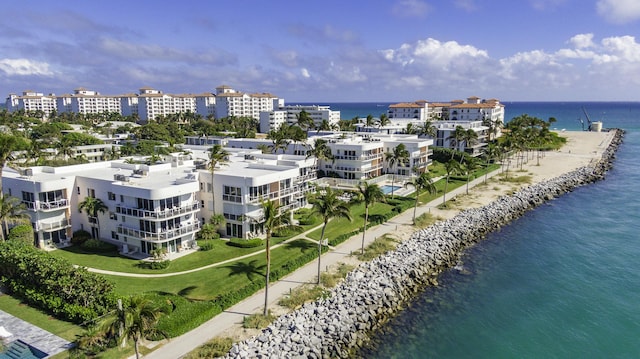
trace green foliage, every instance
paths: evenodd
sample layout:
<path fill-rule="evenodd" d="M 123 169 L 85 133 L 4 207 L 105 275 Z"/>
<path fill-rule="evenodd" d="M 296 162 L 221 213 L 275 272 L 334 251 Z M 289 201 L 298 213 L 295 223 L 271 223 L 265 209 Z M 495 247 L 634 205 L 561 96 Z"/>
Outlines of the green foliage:
<path fill-rule="evenodd" d="M 227 245 L 242 248 L 254 248 L 263 245 L 263 240 L 259 238 L 247 239 L 231 238 L 227 243 Z"/>
<path fill-rule="evenodd" d="M 243 318 L 243 328 L 248 328 L 261 329 L 266 327 L 272 323 L 276 318 L 276 316 L 272 315 L 270 311 L 267 315 L 259 314 L 253 314 Z"/>
<path fill-rule="evenodd" d="M 73 146 L 92 145 L 101 144 L 104 142 L 92 136 L 84 133 L 71 132 L 65 133 L 62 137 L 60 141 L 70 146 L 75 147 Z"/>
<path fill-rule="evenodd" d="M 105 313 L 113 305 L 115 297 L 112 284 L 103 277 L 87 271 L 86 268 L 75 268 L 68 261 L 54 257 L 47 253 L 18 241 L 5 241 L 0 244 L 0 281 L 10 294 L 17 296 L 29 304 L 43 309 L 59 318 L 78 323 L 84 322 Z"/>
<path fill-rule="evenodd" d="M 290 294 L 280 299 L 279 304 L 290 309 L 295 309 L 307 302 L 316 300 L 322 297 L 327 295 L 327 291 L 323 288 L 319 286 L 310 286 L 302 286 L 292 290 Z"/>
<path fill-rule="evenodd" d="M 439 219 L 434 217 L 431 213 L 424 213 L 416 217 L 414 225 L 415 226 L 419 228 L 425 228 L 436 222 Z"/>
<path fill-rule="evenodd" d="M 390 238 L 385 235 L 381 237 L 374 240 L 375 241 L 365 248 L 364 254 L 358 255 L 358 259 L 364 261 L 369 261 L 389 251 L 394 249 L 396 245 L 396 241 Z"/>
<path fill-rule="evenodd" d="M 92 238 L 91 233 L 85 230 L 78 230 L 74 232 L 73 231 L 73 235 L 71 239 L 71 243 L 73 244 L 80 245 L 86 241 L 87 240 Z"/>
<path fill-rule="evenodd" d="M 27 244 L 32 245 L 34 244 L 34 234 L 32 226 L 28 224 L 19 224 L 10 229 L 8 236 L 8 240 L 16 240 L 21 241 Z"/>
<path fill-rule="evenodd" d="M 234 343 L 234 339 L 227 337 L 221 338 L 217 337 L 209 341 L 205 344 L 199 347 L 184 357 L 184 359 L 205 359 L 221 357 L 227 354 L 232 347 Z"/>
<path fill-rule="evenodd" d="M 170 260 L 160 260 L 144 261 L 144 260 L 139 262 L 138 266 L 141 268 L 145 268 L 155 270 L 159 270 L 166 269 L 170 266 L 171 262 Z"/>
<path fill-rule="evenodd" d="M 155 302 L 160 303 L 164 302 L 172 306 L 172 310 L 158 320 L 158 329 L 166 333 L 171 337 L 175 337 L 183 334 L 197 327 L 222 311 L 221 307 L 215 301 L 191 301 L 180 295 L 164 293 L 147 294 L 147 297 L 152 298 Z"/>
<path fill-rule="evenodd" d="M 296 226 L 290 225 L 289 226 L 281 227 L 274 231 L 272 235 L 275 237 L 287 237 L 295 235 L 303 232 L 304 228 L 300 226 Z"/>
<path fill-rule="evenodd" d="M 117 246 L 97 239 L 89 238 L 79 245 L 84 250 L 88 252 L 101 253 L 109 253 L 115 251 L 117 248 Z"/>
<path fill-rule="evenodd" d="M 209 241 L 205 241 L 205 242 L 200 244 L 198 248 L 202 251 L 209 251 L 215 248 L 215 244 L 213 242 Z"/>

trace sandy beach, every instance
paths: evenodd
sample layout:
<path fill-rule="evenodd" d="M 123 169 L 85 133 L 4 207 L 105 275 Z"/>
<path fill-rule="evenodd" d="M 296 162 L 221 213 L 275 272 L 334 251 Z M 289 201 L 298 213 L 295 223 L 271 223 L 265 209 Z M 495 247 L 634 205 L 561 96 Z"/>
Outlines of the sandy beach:
<path fill-rule="evenodd" d="M 465 185 L 447 194 L 447 200 L 455 199 L 446 211 L 436 208 L 443 202 L 441 197 L 429 203 L 423 204 L 418 208 L 417 215 L 428 212 L 438 218 L 451 218 L 464 209 L 481 207 L 504 195 L 512 193 L 523 187 L 559 176 L 586 165 L 600 158 L 613 138 L 613 133 L 604 132 L 561 131 L 559 135 L 568 139 L 566 145 L 558 151 L 546 152 L 538 159 L 535 152 L 529 155 L 529 160 L 520 167 L 515 165 L 516 161 L 512 159 L 509 171 L 509 177 L 528 176 L 530 181 L 523 182 L 512 182 L 501 180 L 503 168 L 489 174 L 486 184 L 483 176 L 472 181 L 467 195 Z M 152 358 L 175 358 L 183 355 L 214 337 L 232 337 L 236 342 L 258 334 L 260 330 L 249 330 L 242 328 L 242 319 L 248 315 L 261 312 L 264 301 L 264 291 L 260 291 L 225 311 L 191 332 L 170 341 L 145 357 Z M 318 263 L 314 261 L 270 286 L 270 306 L 272 313 L 279 315 L 285 313 L 289 310 L 276 304 L 280 298 L 299 286 L 315 282 Z M 367 244 L 382 235 L 390 235 L 400 241 L 409 238 L 416 229 L 412 224 L 412 211 L 406 211 L 388 222 L 367 230 Z M 331 250 L 322 257 L 323 267 L 330 271 L 342 263 L 356 265 L 360 262 L 351 254 L 360 248 L 362 234 L 353 237 Z"/>

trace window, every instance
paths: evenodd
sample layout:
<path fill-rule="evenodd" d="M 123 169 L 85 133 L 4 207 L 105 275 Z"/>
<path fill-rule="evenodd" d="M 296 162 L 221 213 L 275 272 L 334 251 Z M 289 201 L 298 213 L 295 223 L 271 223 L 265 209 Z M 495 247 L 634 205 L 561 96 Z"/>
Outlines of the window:
<path fill-rule="evenodd" d="M 90 197 L 95 198 L 95 189 L 89 188 L 87 190 L 87 196 Z"/>
<path fill-rule="evenodd" d="M 115 201 L 116 200 L 116 196 L 115 193 L 111 192 L 108 192 L 108 199 L 112 201 Z"/>
<path fill-rule="evenodd" d="M 240 203 L 242 202 L 242 197 L 241 188 L 239 187 L 224 186 L 223 199 L 225 201 Z"/>
<path fill-rule="evenodd" d="M 79 195 L 81 192 L 81 190 L 79 186 L 77 188 L 77 194 Z"/>

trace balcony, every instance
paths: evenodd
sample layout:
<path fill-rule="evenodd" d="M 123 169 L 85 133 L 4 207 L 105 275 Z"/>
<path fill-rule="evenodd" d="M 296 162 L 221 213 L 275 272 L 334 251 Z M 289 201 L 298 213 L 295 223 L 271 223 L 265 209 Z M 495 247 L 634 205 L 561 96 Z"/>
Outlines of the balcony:
<path fill-rule="evenodd" d="M 200 222 L 196 222 L 192 224 L 181 225 L 180 227 L 168 229 L 163 229 L 158 233 L 143 231 L 138 229 L 127 227 L 122 225 L 118 226 L 117 231 L 120 234 L 144 240 L 162 241 L 180 238 L 182 236 L 197 232 L 200 228 Z"/>
<path fill-rule="evenodd" d="M 53 201 L 38 201 L 32 202 L 24 201 L 22 202 L 28 209 L 33 211 L 38 210 L 45 211 L 49 211 L 66 208 L 69 206 L 69 202 L 66 198 Z"/>
<path fill-rule="evenodd" d="M 53 231 L 70 227 L 71 225 L 70 221 L 65 218 L 65 219 L 59 221 L 47 223 L 37 223 L 37 227 L 36 230 L 39 231 L 43 231 L 47 232 L 49 231 Z"/>
<path fill-rule="evenodd" d="M 116 213 L 132 217 L 140 218 L 153 219 L 166 219 L 179 216 L 185 214 L 192 213 L 200 209 L 200 203 L 195 201 L 179 207 L 169 208 L 162 210 L 157 210 L 153 211 L 136 208 L 127 207 L 123 206 L 116 206 Z"/>

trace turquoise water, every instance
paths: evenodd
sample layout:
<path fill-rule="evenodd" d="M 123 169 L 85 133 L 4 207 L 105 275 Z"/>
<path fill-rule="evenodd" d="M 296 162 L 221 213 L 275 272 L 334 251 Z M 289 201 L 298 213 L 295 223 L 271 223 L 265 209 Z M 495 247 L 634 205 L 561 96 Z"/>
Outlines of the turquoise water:
<path fill-rule="evenodd" d="M 619 127 L 627 130 L 624 143 L 619 150 L 615 164 L 605 180 L 579 189 L 540 207 L 488 237 L 485 241 L 468 250 L 463 257 L 463 270 L 452 270 L 443 274 L 438 287 L 426 290 L 404 311 L 373 337 L 371 346 L 359 353 L 359 357 L 376 358 L 640 358 L 640 272 L 637 268 L 637 260 L 640 256 L 640 165 L 640 103 L 507 103 L 506 119 L 525 113 L 545 119 L 552 116 L 558 118 L 557 129 L 578 130 L 582 127 L 579 118 L 587 121 L 582 111 L 583 105 L 593 121 L 603 121 L 605 127 Z"/>
<path fill-rule="evenodd" d="M 380 188 L 384 194 L 389 194 L 393 191 L 396 191 L 402 188 L 402 187 L 397 186 L 386 185 L 382 186 Z"/>

